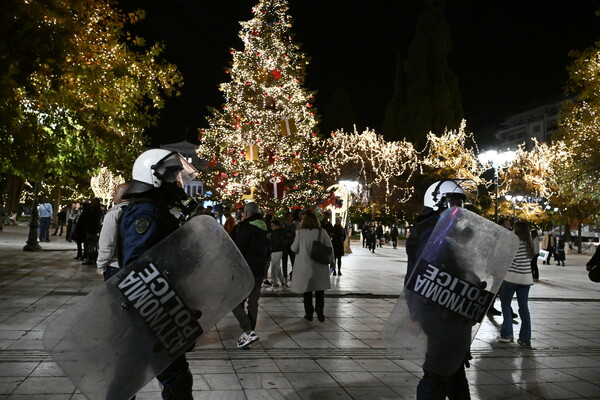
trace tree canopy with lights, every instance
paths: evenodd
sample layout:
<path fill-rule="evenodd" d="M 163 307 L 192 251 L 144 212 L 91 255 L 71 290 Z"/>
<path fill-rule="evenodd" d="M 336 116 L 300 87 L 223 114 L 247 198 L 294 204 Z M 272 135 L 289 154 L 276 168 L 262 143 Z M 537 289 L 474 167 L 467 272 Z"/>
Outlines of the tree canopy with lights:
<path fill-rule="evenodd" d="M 410 184 L 412 176 L 419 168 L 418 154 L 411 143 L 406 141 L 387 141 L 374 131 L 368 129 L 359 134 L 356 129 L 352 132 L 346 133 L 342 131 L 333 132 L 326 142 L 327 154 L 327 169 L 335 172 L 334 176 L 339 176 L 343 170 L 356 169 L 355 179 L 364 187 L 365 192 L 364 196 L 371 202 L 380 203 L 387 213 L 391 204 L 404 203 L 412 196 L 413 189 Z"/>
<path fill-rule="evenodd" d="M 143 40 L 127 31 L 128 26 L 143 18 L 143 11 L 125 14 L 117 9 L 115 1 L 108 0 L 27 2 L 19 0 L 8 0 L 4 6 L 0 28 L 3 37 L 12 37 L 0 43 L 0 121 L 0 173 L 16 175 L 28 179 L 72 185 L 77 182 L 89 182 L 89 178 L 103 166 L 117 172 L 129 171 L 134 160 L 146 142 L 143 131 L 157 119 L 157 112 L 163 105 L 163 97 L 175 94 L 183 79 L 174 65 L 165 62 L 159 57 L 164 47 L 160 44 L 146 46 Z"/>
<path fill-rule="evenodd" d="M 291 16 L 287 14 L 289 4 L 284 0 L 263 0 L 252 9 L 254 16 L 250 21 L 241 22 L 242 28 L 239 35 L 244 45 L 243 50 L 231 50 L 233 61 L 227 71 L 231 80 L 220 85 L 220 90 L 226 98 L 221 110 L 213 109 L 212 116 L 208 118 L 209 128 L 200 131 L 199 157 L 208 161 L 208 167 L 202 178 L 216 199 L 238 201 L 242 196 L 251 192 L 254 199 L 281 205 L 306 204 L 315 200 L 323 190 L 323 185 L 319 177 L 322 171 L 320 140 L 315 130 L 316 124 L 315 110 L 313 106 L 314 94 L 303 88 L 308 59 L 293 40 Z"/>
<path fill-rule="evenodd" d="M 600 95 L 600 42 L 582 52 L 574 52 L 575 59 L 569 69 L 569 80 L 567 86 L 567 95 L 569 99 L 563 103 L 559 125 L 560 129 L 554 140 L 561 141 L 569 151 L 561 161 L 555 164 L 555 171 L 560 183 L 557 200 L 565 206 L 573 210 L 577 209 L 581 217 L 593 215 L 600 216 L 600 184 L 598 177 L 600 173 Z"/>

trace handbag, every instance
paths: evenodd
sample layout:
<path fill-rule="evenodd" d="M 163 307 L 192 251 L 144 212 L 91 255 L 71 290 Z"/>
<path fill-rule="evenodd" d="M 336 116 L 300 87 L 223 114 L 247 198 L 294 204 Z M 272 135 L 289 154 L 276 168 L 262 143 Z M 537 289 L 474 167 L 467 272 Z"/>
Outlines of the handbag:
<path fill-rule="evenodd" d="M 320 241 L 322 229 L 319 229 L 318 240 L 313 241 L 312 246 L 311 252 L 310 256 L 312 260 L 322 264 L 328 265 L 330 260 L 331 252 L 331 247 L 328 247 Z"/>

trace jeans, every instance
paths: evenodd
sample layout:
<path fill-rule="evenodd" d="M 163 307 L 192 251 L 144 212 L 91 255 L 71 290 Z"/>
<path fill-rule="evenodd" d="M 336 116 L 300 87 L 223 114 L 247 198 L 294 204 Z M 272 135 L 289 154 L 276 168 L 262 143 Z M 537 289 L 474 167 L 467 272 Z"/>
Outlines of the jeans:
<path fill-rule="evenodd" d="M 49 233 L 51 221 L 51 217 L 43 217 L 39 218 L 39 241 L 42 242 L 44 241 L 47 242 L 49 241 Z"/>
<path fill-rule="evenodd" d="M 521 325 L 519 335 L 519 340 L 529 345 L 531 341 L 531 324 L 530 313 L 528 307 L 528 296 L 530 289 L 530 285 L 520 285 L 505 281 L 504 280 L 501 290 L 500 297 L 502 309 L 502 314 L 504 317 L 501 329 L 501 338 L 514 338 L 513 331 L 513 325 L 511 313 L 511 302 L 514 295 L 516 292 L 519 311 L 519 315 L 521 319 Z"/>
<path fill-rule="evenodd" d="M 254 330 L 257 322 L 258 304 L 262 283 L 265 277 L 263 276 L 254 276 L 254 286 L 247 300 L 248 302 L 247 313 L 245 310 L 245 301 L 243 301 L 238 305 L 232 311 L 237 320 L 242 330 L 246 333 L 248 333 Z"/>

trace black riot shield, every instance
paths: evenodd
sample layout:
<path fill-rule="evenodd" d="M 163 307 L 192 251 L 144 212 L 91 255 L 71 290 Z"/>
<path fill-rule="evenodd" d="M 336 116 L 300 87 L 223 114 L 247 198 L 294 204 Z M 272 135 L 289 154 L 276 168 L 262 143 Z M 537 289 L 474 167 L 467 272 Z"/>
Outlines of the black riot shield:
<path fill-rule="evenodd" d="M 199 216 L 192 219 L 54 320 L 45 330 L 43 339 L 45 347 L 64 372 L 89 399 L 129 399 L 173 361 L 191 347 L 201 335 L 212 327 L 245 298 L 253 288 L 254 279 L 247 264 L 235 245 L 221 226 L 210 216 Z"/>
<path fill-rule="evenodd" d="M 450 376 L 458 369 L 465 358 L 482 320 L 491 304 L 518 249 L 519 241 L 514 233 L 474 213 L 462 208 L 450 208 L 442 213 L 397 302 L 384 328 L 383 337 L 384 345 L 390 350 L 400 352 L 408 358 L 423 363 L 423 368 L 443 376 Z"/>

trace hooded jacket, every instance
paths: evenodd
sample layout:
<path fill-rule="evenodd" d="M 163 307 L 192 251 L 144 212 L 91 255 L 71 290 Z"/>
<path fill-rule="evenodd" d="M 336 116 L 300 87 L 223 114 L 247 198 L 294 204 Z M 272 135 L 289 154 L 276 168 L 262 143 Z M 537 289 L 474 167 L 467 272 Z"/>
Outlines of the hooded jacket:
<path fill-rule="evenodd" d="M 255 277 L 264 277 L 267 263 L 271 254 L 270 243 L 267 234 L 267 226 L 260 214 L 254 214 L 238 224 L 238 227 L 233 237 L 235 243 L 248 264 L 252 272 Z"/>

